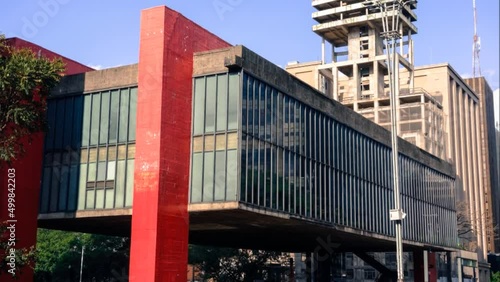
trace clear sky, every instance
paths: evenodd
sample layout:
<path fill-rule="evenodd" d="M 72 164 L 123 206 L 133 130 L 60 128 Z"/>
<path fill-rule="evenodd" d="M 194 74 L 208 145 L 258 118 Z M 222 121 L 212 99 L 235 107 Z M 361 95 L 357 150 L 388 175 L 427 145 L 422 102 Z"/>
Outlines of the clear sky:
<path fill-rule="evenodd" d="M 129 1 L 107 0 L 35 0 L 31 1 L 0 1 L 0 33 L 4 33 L 8 37 L 17 36 L 90 66 L 109 67 L 138 62 L 138 47 L 140 15 L 141 9 L 162 5 L 171 7 L 232 44 L 243 44 L 278 65 L 285 66 L 287 62 L 297 60 L 302 62 L 320 59 L 320 38 L 310 30 L 315 22 L 311 19 L 312 8 L 310 0 L 153 0 Z M 419 0 L 417 12 L 418 18 L 417 25 L 419 32 L 415 37 L 415 58 L 417 66 L 436 63 L 449 62 L 458 73 L 468 77 L 472 72 L 472 55 L 473 17 L 472 0 Z M 499 0 L 476 0 L 478 8 L 478 33 L 481 38 L 481 63 L 482 73 L 488 80 L 493 89 L 499 88 Z"/>

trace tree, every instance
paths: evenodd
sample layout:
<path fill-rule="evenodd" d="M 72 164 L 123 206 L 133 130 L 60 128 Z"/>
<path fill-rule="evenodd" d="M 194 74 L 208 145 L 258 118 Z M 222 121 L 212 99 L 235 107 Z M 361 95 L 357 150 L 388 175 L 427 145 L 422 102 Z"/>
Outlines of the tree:
<path fill-rule="evenodd" d="M 212 279 L 216 281 L 253 281 L 257 280 L 274 281 L 284 281 L 282 275 L 284 269 L 288 269 L 289 257 L 285 254 L 278 252 L 267 251 L 208 247 L 203 246 L 189 245 L 189 263 L 195 265 L 201 273 L 200 278 L 204 279 Z"/>
<path fill-rule="evenodd" d="M 492 272 L 491 278 L 491 282 L 500 282 L 500 272 L 494 272 L 493 274 Z"/>
<path fill-rule="evenodd" d="M 457 203 L 456 207 L 457 213 L 457 227 L 458 237 L 460 240 L 460 247 L 465 250 L 470 251 L 476 251 L 478 245 L 477 240 L 478 236 L 482 236 L 484 233 L 488 236 L 495 240 L 499 239 L 499 229 L 498 225 L 492 226 L 493 221 L 491 212 L 486 212 L 482 214 L 471 214 L 469 204 L 464 201 Z M 484 230 L 480 230 L 477 226 L 480 225 L 483 220 L 486 224 Z"/>
<path fill-rule="evenodd" d="M 53 282 L 62 281 L 79 281 L 80 267 L 82 252 L 82 247 L 84 247 L 84 252 L 83 281 L 123 281 L 123 275 L 128 273 L 129 254 L 130 242 L 129 238 L 70 232 L 43 229 L 39 229 L 37 239 L 36 263 L 35 274 L 35 281 Z"/>
<path fill-rule="evenodd" d="M 46 120 L 45 116 L 46 108 L 46 99 L 49 94 L 51 89 L 58 83 L 64 70 L 64 65 L 61 59 L 52 60 L 39 56 L 27 48 L 16 49 L 9 46 L 4 36 L 0 34 L 0 161 L 10 162 L 21 157 L 24 151 L 23 142 L 19 142 L 25 138 L 29 141 L 30 135 L 39 132 L 46 130 Z"/>
<path fill-rule="evenodd" d="M 8 228 L 9 224 L 6 222 L 0 222 L 0 257 L 3 257 L 0 261 L 0 274 L 11 275 L 16 276 L 23 271 L 24 268 L 32 266 L 34 261 L 35 256 L 35 252 L 34 248 L 15 248 L 13 244 L 17 243 L 15 239 L 10 237 L 10 233 Z M 10 257 L 9 257 L 11 248 L 13 251 L 14 249 L 15 265 L 14 269 L 10 264 Z M 15 270 L 14 274 L 8 272 L 12 269 Z"/>

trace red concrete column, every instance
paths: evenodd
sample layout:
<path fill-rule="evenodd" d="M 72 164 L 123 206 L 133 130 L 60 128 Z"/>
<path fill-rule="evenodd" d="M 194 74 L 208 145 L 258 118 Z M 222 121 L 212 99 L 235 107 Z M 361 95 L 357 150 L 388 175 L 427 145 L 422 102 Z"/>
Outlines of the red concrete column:
<path fill-rule="evenodd" d="M 5 163 L 0 163 L 0 222 L 11 220 L 7 225 L 13 228 L 8 230 L 6 234 L 0 234 L 7 237 L 0 238 L 7 241 L 12 235 L 15 240 L 15 245 L 10 246 L 17 250 L 25 249 L 28 250 L 36 245 L 37 223 L 42 165 L 43 151 L 43 133 L 33 134 L 31 144 L 25 139 L 20 142 L 24 144 L 25 152 L 25 156 L 14 162 L 9 165 Z M 16 280 L 12 275 L 0 272 L 0 281 L 33 281 L 33 271 L 31 267 L 27 266 L 15 271 L 17 278 Z M 8 193 L 13 191 L 15 203 L 14 210 L 8 210 Z M 15 258 L 16 267 L 19 266 L 18 258 Z M 13 177 L 9 178 L 9 172 L 13 173 Z M 16 188 L 9 192 L 8 188 Z M 15 186 L 9 185 L 7 184 L 14 184 Z M 2 258 L 4 254 L 0 254 Z"/>
<path fill-rule="evenodd" d="M 436 282 L 438 277 L 438 273 L 436 257 L 436 253 L 434 252 L 428 252 L 428 256 L 429 272 L 429 282 Z"/>
<path fill-rule="evenodd" d="M 414 273 L 414 281 L 425 281 L 424 278 L 424 252 L 422 251 L 414 251 L 413 253 Z"/>
<path fill-rule="evenodd" d="M 187 260 L 189 221 L 187 209 L 189 178 L 192 86 L 192 65 L 194 52 L 210 50 L 229 46 L 229 44 L 167 7 L 162 6 L 143 10 L 141 17 L 141 26 L 138 81 L 137 122 L 137 137 L 136 141 L 134 193 L 131 238 L 130 271 L 129 275 L 130 281 L 187 281 Z"/>

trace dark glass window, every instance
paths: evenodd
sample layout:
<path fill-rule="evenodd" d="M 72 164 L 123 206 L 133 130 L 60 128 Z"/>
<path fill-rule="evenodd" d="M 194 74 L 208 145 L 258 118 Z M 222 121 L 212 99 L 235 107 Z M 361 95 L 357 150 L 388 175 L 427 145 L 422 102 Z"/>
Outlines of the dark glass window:
<path fill-rule="evenodd" d="M 133 161 L 128 165 L 123 166 L 125 159 L 133 159 L 135 152 L 135 129 L 136 87 L 55 98 L 48 101 L 49 131 L 46 137 L 46 141 L 42 187 L 42 195 L 40 209 L 41 213 L 52 212 L 63 212 L 87 209 L 123 207 L 126 201 L 130 207 L 132 202 L 124 198 L 131 197 L 132 191 L 124 191 L 133 187 Z M 132 94 L 132 103 L 129 102 Z M 126 140 L 129 134 L 130 141 Z M 124 180 L 125 174 L 128 180 Z"/>

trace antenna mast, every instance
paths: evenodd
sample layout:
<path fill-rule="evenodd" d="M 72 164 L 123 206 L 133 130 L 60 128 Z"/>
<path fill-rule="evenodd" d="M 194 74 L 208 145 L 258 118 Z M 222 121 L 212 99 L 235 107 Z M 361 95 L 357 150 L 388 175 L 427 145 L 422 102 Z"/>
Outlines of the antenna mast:
<path fill-rule="evenodd" d="M 473 78 L 476 78 L 477 76 L 481 76 L 480 59 L 479 52 L 480 54 L 481 43 L 480 38 L 477 34 L 477 17 L 476 0 L 473 0 L 473 5 L 474 25 L 473 48 Z"/>

